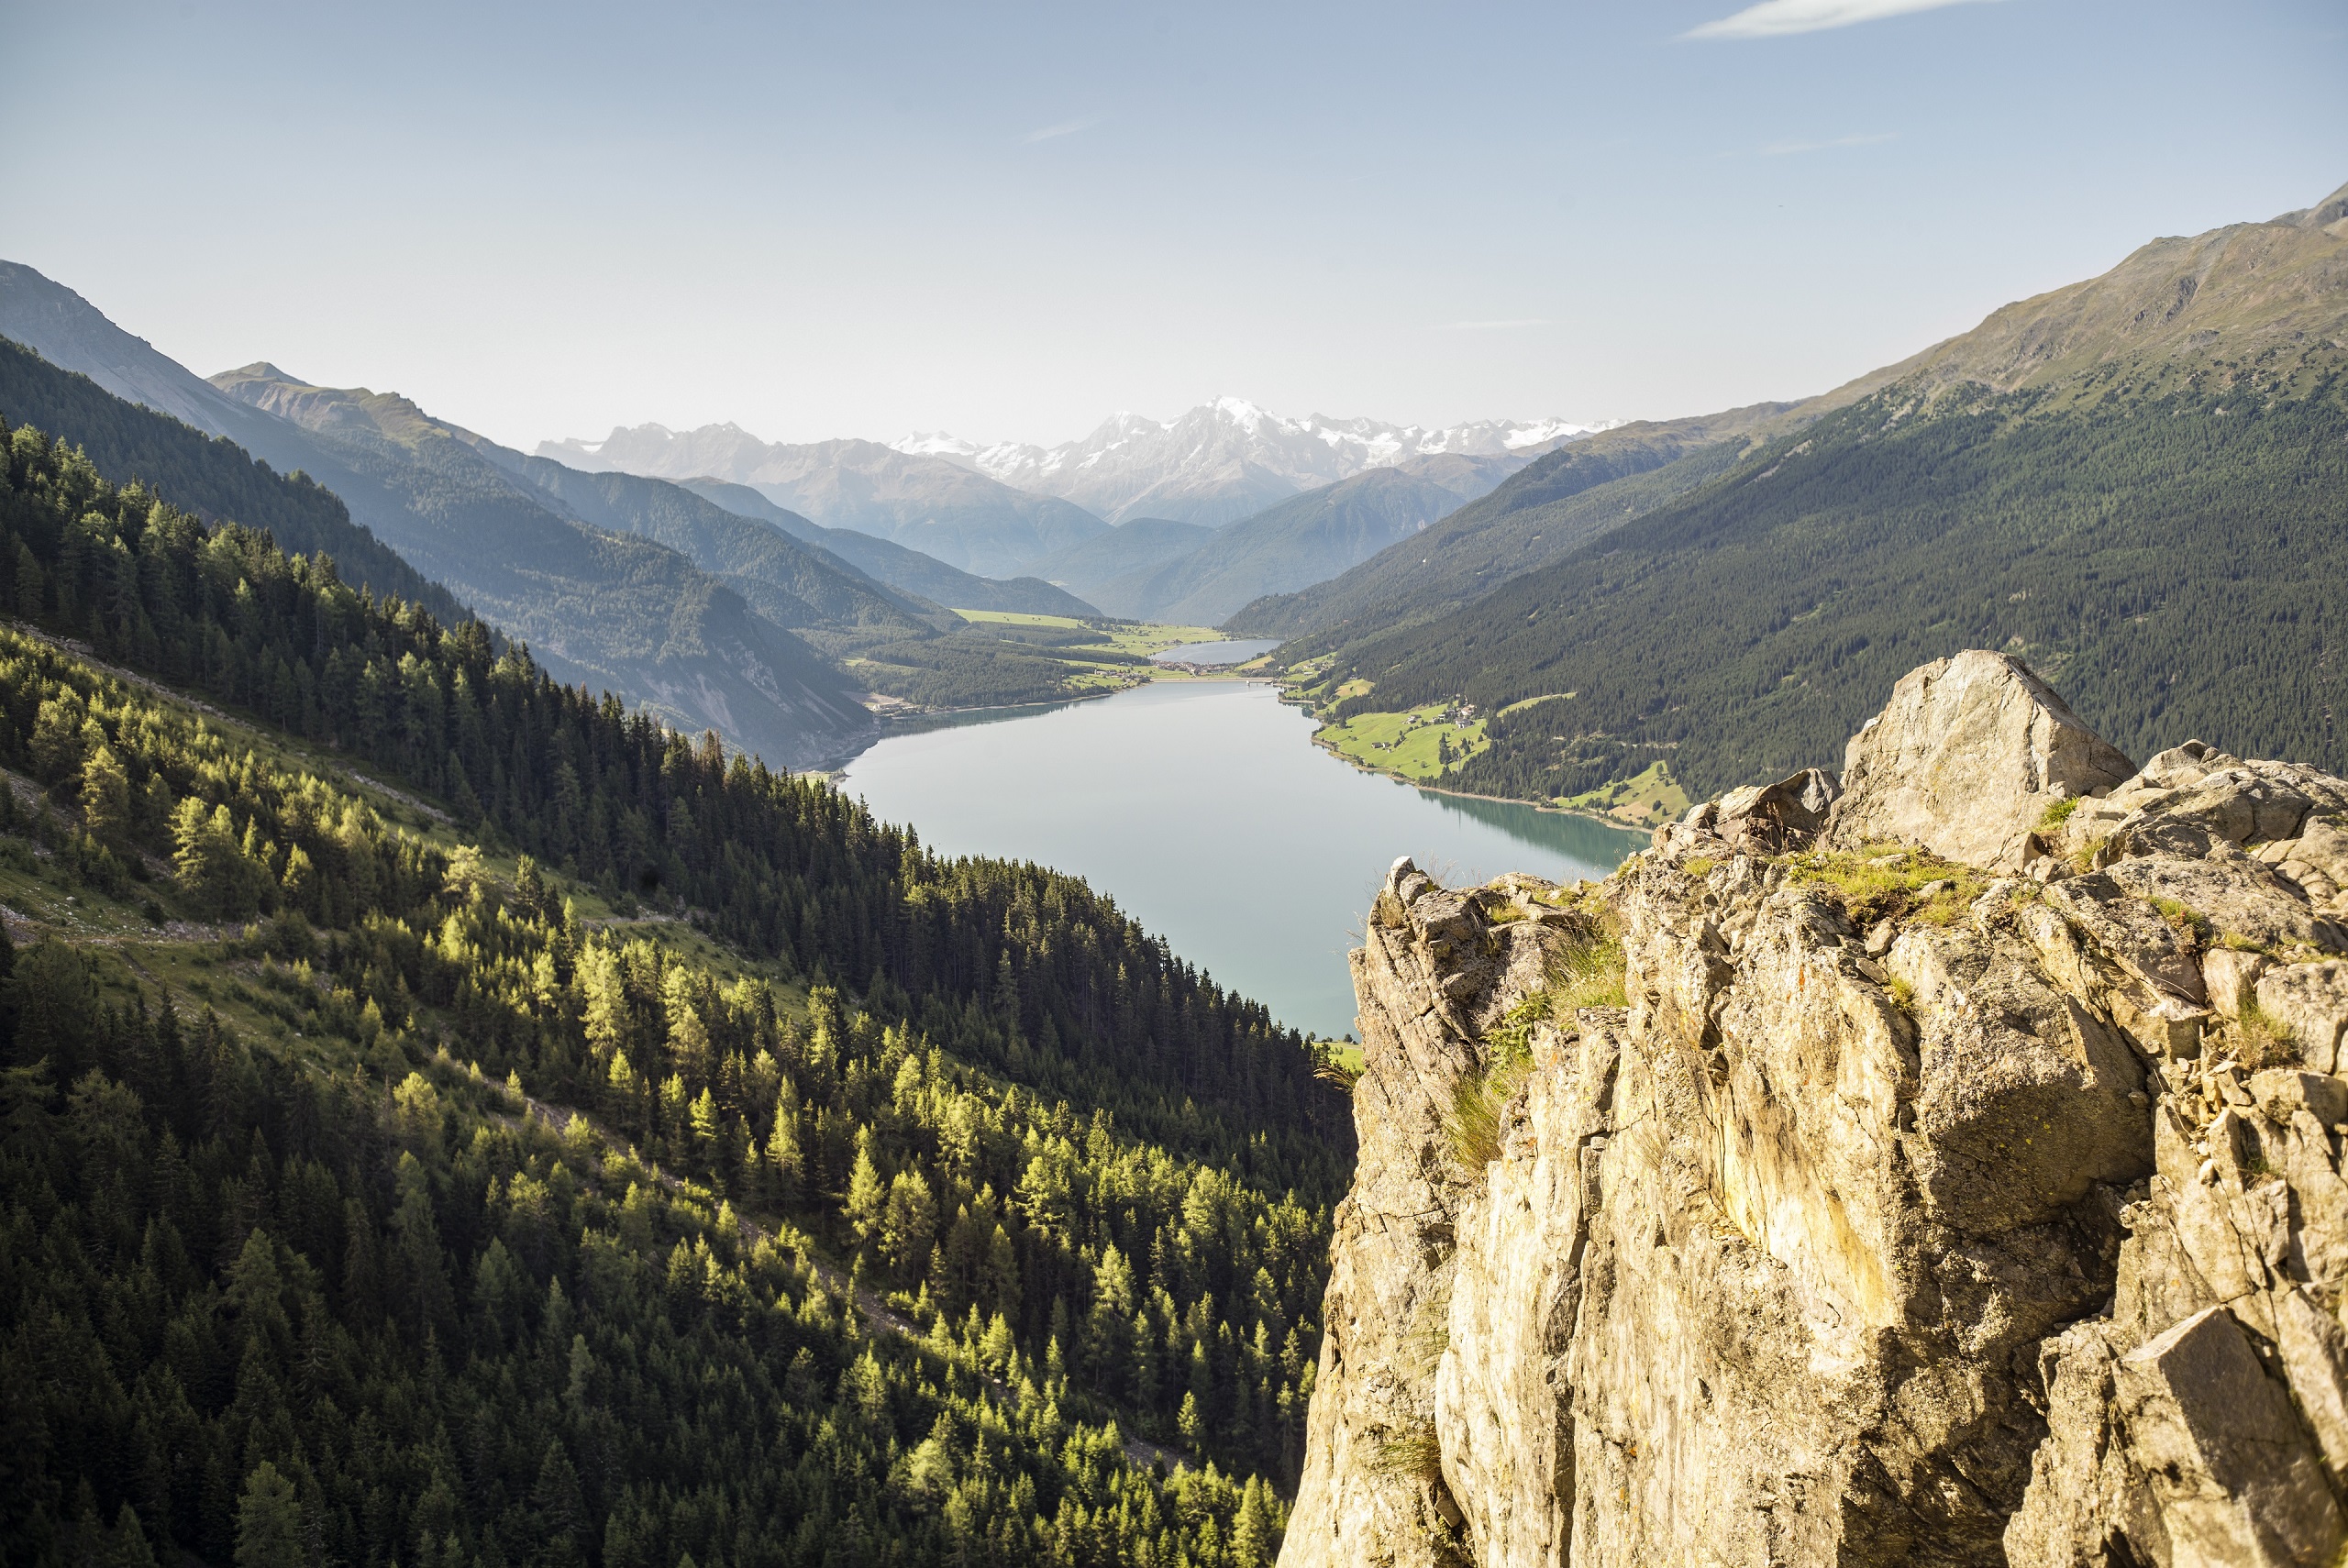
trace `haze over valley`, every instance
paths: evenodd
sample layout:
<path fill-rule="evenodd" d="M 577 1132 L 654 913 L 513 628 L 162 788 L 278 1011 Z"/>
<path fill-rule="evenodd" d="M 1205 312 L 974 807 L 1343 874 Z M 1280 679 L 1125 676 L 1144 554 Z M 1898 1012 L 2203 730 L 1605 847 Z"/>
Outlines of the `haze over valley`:
<path fill-rule="evenodd" d="M 0 295 L 0 1560 L 44 1568 L 2288 1568 L 2348 1561 L 2348 109 L 2337 6 L 2266 0 L 2211 17 L 2176 0 L 1714 0 L 1400 13 L 1326 6 L 303 8 L 102 2 L 12 15 Z"/>

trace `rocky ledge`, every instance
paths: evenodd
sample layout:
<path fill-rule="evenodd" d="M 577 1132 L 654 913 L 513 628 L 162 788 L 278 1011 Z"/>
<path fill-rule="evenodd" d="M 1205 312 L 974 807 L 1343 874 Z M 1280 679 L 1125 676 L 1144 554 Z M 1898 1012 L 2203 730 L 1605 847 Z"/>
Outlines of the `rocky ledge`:
<path fill-rule="evenodd" d="M 1842 776 L 1818 771 L 1699 805 L 1603 884 L 1560 889 L 1523 877 L 1454 890 L 1398 862 L 1354 957 L 1366 1066 L 1355 1092 L 1360 1168 L 1338 1216 L 1304 1472 L 1281 1568 L 1367 1564 L 2334 1564 L 2348 1539 L 2348 1191 L 2339 1173 L 2348 1085 L 2336 1076 L 2347 1005 L 2348 781 L 2293 764 L 2241 760 L 2190 742 L 2134 768 L 2017 660 L 1972 652 L 1912 672 L 1850 747 Z"/>

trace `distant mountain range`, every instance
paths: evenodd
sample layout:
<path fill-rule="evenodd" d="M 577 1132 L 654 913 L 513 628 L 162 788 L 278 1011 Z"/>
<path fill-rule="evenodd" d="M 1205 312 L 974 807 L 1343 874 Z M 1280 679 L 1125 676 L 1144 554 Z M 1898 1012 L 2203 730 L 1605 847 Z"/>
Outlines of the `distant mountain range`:
<path fill-rule="evenodd" d="M 1146 515 L 1218 526 L 1253 515 L 1287 498 L 1378 468 L 1437 455 L 1517 458 L 1520 463 L 1602 427 L 1563 421 L 1490 421 L 1437 428 L 1314 415 L 1289 419 L 1236 398 L 1223 398 L 1163 422 L 1131 414 L 1116 414 L 1084 439 L 1052 447 L 1007 443 L 984 447 L 943 434 L 917 435 L 896 443 L 897 450 L 956 461 L 1012 487 L 1071 501 L 1114 523 Z"/>
<path fill-rule="evenodd" d="M 892 447 L 856 439 L 799 445 L 767 443 L 730 424 L 676 432 L 656 425 L 616 428 L 600 441 L 545 441 L 537 454 L 576 469 L 667 477 L 743 512 L 749 494 L 829 528 L 891 541 L 983 578 L 1036 578 L 1113 616 L 1213 624 L 1256 599 L 1307 589 L 1443 518 L 1536 459 L 1589 437 L 1598 428 L 1555 420 L 1422 428 L 1362 419 L 1283 418 L 1235 399 L 1224 399 L 1166 423 L 1121 414 L 1085 440 L 1055 448 L 1011 445 L 983 448 L 941 435 L 912 436 Z M 837 537 L 821 543 L 883 580 L 937 599 L 914 575 L 892 570 Z M 1011 608 L 963 589 L 953 602 L 969 608 Z M 1016 608 L 1041 608 L 1041 596 L 1025 590 Z"/>
<path fill-rule="evenodd" d="M 968 467 L 932 456 L 904 453 L 873 441 L 845 439 L 797 446 L 765 443 L 729 424 L 680 433 L 648 425 L 614 430 L 601 441 L 543 441 L 537 455 L 586 471 L 617 470 L 671 480 L 709 479 L 749 487 L 775 503 L 827 526 L 852 529 L 917 549 L 962 570 L 991 577 L 1017 577 L 1024 562 L 1104 532 L 1106 525 L 1090 512 L 1061 499 L 1015 490 Z"/>
<path fill-rule="evenodd" d="M 826 527 L 780 506 L 752 488 L 703 476 L 678 480 L 679 485 L 739 515 L 762 521 L 805 543 L 847 561 L 874 579 L 944 607 L 1084 617 L 1100 613 L 1095 606 L 1035 575 L 999 580 L 962 571 L 920 551 L 854 529 Z"/>
<path fill-rule="evenodd" d="M 924 551 L 963 570 L 985 576 L 1050 575 L 1044 564 L 1100 536 L 1103 525 L 1147 517 L 1215 528 L 1244 520 L 1290 499 L 1375 469 L 1444 459 L 1491 483 L 1542 455 L 1606 427 L 1558 421 L 1487 421 L 1436 429 L 1364 419 L 1286 418 L 1227 397 L 1166 422 L 1121 413 L 1083 440 L 1051 448 L 1022 444 L 978 445 L 943 435 L 913 436 L 892 446 L 847 439 L 808 444 L 768 443 L 728 423 L 679 432 L 656 425 L 615 428 L 601 440 L 542 441 L 537 454 L 586 471 L 620 470 L 678 480 L 706 480 L 744 486 L 823 525 L 858 531 Z"/>
<path fill-rule="evenodd" d="M 1489 491 L 1523 465 L 1521 458 L 1441 454 L 1371 469 L 1279 502 L 1251 517 L 1204 534 L 1194 550 L 1171 554 L 1113 579 L 1086 585 L 1086 596 L 1113 614 L 1173 623 L 1218 625 L 1242 606 L 1263 596 L 1321 582 L 1405 539 L 1414 537 Z M 1137 521 L 1120 527 L 1118 534 L 1144 525 Z"/>

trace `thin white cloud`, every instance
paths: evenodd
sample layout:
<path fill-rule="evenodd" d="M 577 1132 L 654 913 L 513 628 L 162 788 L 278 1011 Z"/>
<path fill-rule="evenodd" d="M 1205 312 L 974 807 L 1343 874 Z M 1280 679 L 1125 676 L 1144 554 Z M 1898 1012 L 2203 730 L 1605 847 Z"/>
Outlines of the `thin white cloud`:
<path fill-rule="evenodd" d="M 1082 118 L 1034 129 L 1019 138 L 1020 145 L 1033 145 L 1078 133 L 1091 127 L 1100 122 L 1095 118 Z"/>
<path fill-rule="evenodd" d="M 1509 318 L 1501 319 L 1455 322 L 1443 325 L 1441 330 L 1466 331 L 1488 331 L 1528 328 L 1553 326 L 1556 323 L 1549 318 Z"/>
<path fill-rule="evenodd" d="M 1896 139 L 1896 133 L 1853 135 L 1821 140 L 1787 140 L 1764 145 L 1756 149 L 1759 155 L 1770 157 L 1796 155 L 1834 149 L 1877 145 Z"/>
<path fill-rule="evenodd" d="M 1683 36 L 1691 39 L 1746 39 L 1787 36 L 1840 28 L 1959 4 L 1980 3 L 1984 0 L 1763 0 L 1732 15 L 1700 26 Z"/>

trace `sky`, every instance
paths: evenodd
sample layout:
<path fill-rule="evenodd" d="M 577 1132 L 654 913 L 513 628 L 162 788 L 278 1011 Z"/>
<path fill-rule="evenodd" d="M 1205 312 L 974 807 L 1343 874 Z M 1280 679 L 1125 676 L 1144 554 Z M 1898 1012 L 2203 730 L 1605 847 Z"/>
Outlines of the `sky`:
<path fill-rule="evenodd" d="M 1479 418 L 1659 418 L 1816 392 L 1966 327 L 1999 304 L 2101 271 L 2143 241 L 2309 205 L 2348 179 L 2348 8 L 2332 0 L 1648 0 L 1633 4 L 1196 4 L 377 6 L 0 1 L 0 135 L 11 171 L 0 252 L 58 279 L 200 374 L 266 359 L 316 383 L 403 391 L 433 413 L 519 447 L 653 420 L 678 429 L 725 420 L 778 441 L 945 430 L 976 440 L 1066 441 L 1121 408 L 1165 417 L 1222 394 L 1279 410 L 1438 425 Z"/>

